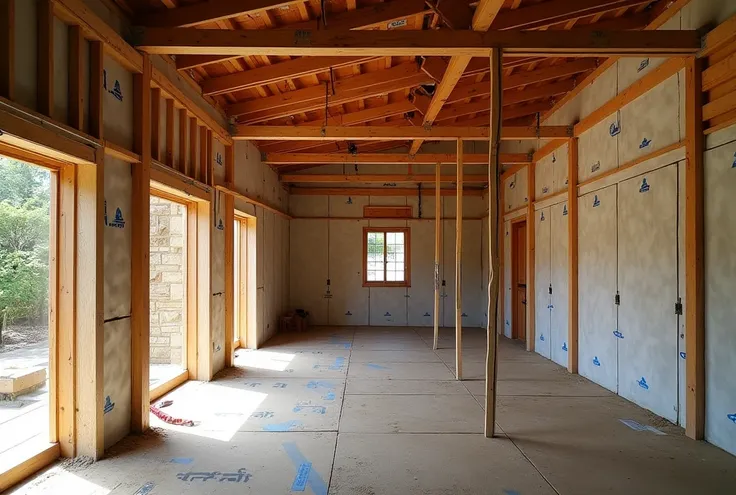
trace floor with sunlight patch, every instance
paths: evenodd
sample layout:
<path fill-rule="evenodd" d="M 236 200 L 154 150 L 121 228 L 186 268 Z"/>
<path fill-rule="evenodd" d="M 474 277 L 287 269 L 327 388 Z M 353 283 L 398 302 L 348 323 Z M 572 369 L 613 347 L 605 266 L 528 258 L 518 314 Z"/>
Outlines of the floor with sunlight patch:
<path fill-rule="evenodd" d="M 290 493 L 378 495 L 385 494 L 570 494 L 611 493 L 654 494 L 730 493 L 736 481 L 736 459 L 711 445 L 686 439 L 681 429 L 537 355 L 526 352 L 520 344 L 501 338 L 499 351 L 498 438 L 487 439 L 482 435 L 484 415 L 485 331 L 471 328 L 463 331 L 464 382 L 454 381 L 454 331 L 443 328 L 438 352 L 431 349 L 431 328 L 358 328 L 336 327 L 275 336 L 261 351 L 236 350 L 236 367 L 222 371 L 211 383 L 188 382 L 161 399 L 174 402 L 161 410 L 172 417 L 193 421 L 194 426 L 175 426 L 152 416 L 150 433 L 128 437 L 110 450 L 106 459 L 94 464 L 62 460 L 11 492 L 19 494 L 58 493 L 91 494 L 285 494 Z M 631 428 L 632 423 L 651 427 L 647 429 Z"/>

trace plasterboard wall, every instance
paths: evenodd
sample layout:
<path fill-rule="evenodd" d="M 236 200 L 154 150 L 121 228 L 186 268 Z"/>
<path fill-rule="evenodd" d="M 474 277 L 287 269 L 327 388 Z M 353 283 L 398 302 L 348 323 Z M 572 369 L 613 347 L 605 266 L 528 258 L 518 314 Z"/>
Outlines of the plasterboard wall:
<path fill-rule="evenodd" d="M 235 208 L 242 212 L 256 217 L 257 258 L 257 328 L 253 334 L 249 333 L 248 346 L 254 348 L 259 347 L 277 332 L 279 317 L 289 308 L 289 283 L 288 285 L 290 235 L 288 219 L 257 206 L 235 199 Z M 252 198 L 284 211 L 289 209 L 289 194 L 280 186 L 276 173 L 261 162 L 260 153 L 252 143 L 238 140 L 235 144 L 235 184 L 238 191 Z M 216 168 L 215 175 L 219 175 Z"/>
<path fill-rule="evenodd" d="M 418 218 L 419 197 L 353 196 L 292 196 L 290 213 L 297 218 L 291 221 L 291 244 L 290 267 L 291 307 L 309 310 L 311 325 L 427 326 L 433 325 L 434 291 L 433 287 L 434 259 L 434 198 L 432 189 L 427 189 L 421 198 L 422 218 Z M 410 288 L 362 288 L 363 226 L 408 227 L 411 233 L 411 271 L 412 283 Z M 486 307 L 483 291 L 487 290 L 487 278 L 483 278 L 481 235 L 485 204 L 483 197 L 465 197 L 463 205 L 464 210 L 463 233 L 463 321 L 467 327 L 477 327 L 485 324 Z M 454 326 L 455 244 L 455 197 L 443 197 L 441 282 L 441 324 Z M 413 218 L 406 220 L 363 220 L 363 207 L 367 205 L 412 205 Z"/>

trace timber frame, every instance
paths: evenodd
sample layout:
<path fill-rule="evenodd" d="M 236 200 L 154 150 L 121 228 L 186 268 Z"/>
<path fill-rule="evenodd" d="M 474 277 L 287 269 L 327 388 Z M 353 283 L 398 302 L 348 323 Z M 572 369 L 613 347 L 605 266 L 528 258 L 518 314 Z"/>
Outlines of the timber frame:
<path fill-rule="evenodd" d="M 0 492 L 58 457 L 85 455 L 99 460 L 103 454 L 103 246 L 98 218 L 102 216 L 105 155 L 130 163 L 133 174 L 133 244 L 148 245 L 149 187 L 154 182 L 158 192 L 187 202 L 198 255 L 190 267 L 190 292 L 198 285 L 189 324 L 189 373 L 177 380 L 213 378 L 209 252 L 214 204 L 225 199 L 226 274 L 233 267 L 233 221 L 244 217 L 233 210 L 236 199 L 291 220 L 290 213 L 236 188 L 235 147 L 238 140 L 255 141 L 266 163 L 283 175 L 281 183 L 293 195 L 412 196 L 414 187 L 364 186 L 362 182 L 433 184 L 436 197 L 455 196 L 461 219 L 463 196 L 487 196 L 489 213 L 488 355 L 486 373 L 485 435 L 494 435 L 496 380 L 496 341 L 504 311 L 497 298 L 503 275 L 501 234 L 506 217 L 527 217 L 527 282 L 534 293 L 534 174 L 537 161 L 562 144 L 570 143 L 568 196 L 570 207 L 570 309 L 577 308 L 577 259 L 574 197 L 591 181 L 577 181 L 577 136 L 683 68 L 686 75 L 686 138 L 656 153 L 686 149 L 686 224 L 687 436 L 702 440 L 705 414 L 703 216 L 703 136 L 736 123 L 733 58 L 736 42 L 736 18 L 730 19 L 706 36 L 704 46 L 696 32 L 659 30 L 688 0 L 621 0 L 592 7 L 564 0 L 538 2 L 479 0 L 471 17 L 427 7 L 425 0 L 387 0 L 366 5 L 336 0 L 321 13 L 318 0 L 278 1 L 265 0 L 200 2 L 115 0 L 137 25 L 130 44 L 80 0 L 39 0 L 38 110 L 27 109 L 15 101 L 15 17 L 12 1 L 0 0 L 0 154 L 52 169 L 54 194 L 51 328 L 56 328 L 51 344 L 51 445 L 30 460 L 0 474 Z M 149 337 L 148 252 L 134 249 L 132 261 L 131 362 L 132 432 L 144 432 L 149 426 L 149 402 L 165 390 L 148 391 Z M 666 56 L 670 59 L 572 127 L 548 124 L 551 116 L 623 56 Z M 102 85 L 105 55 L 133 73 L 136 132 L 131 150 L 104 134 Z M 53 120 L 54 19 L 69 24 L 69 111 L 65 123 Z M 528 205 L 505 214 L 498 181 L 524 166 L 529 172 Z M 233 364 L 233 274 L 226 276 L 226 365 Z M 534 153 L 500 153 L 500 140 L 550 141 Z M 490 143 L 488 154 L 430 150 L 430 146 L 461 145 L 463 141 Z M 89 115 L 85 123 L 82 46 L 89 40 Z M 361 176 L 344 173 L 298 174 L 302 170 L 324 166 L 360 166 Z M 568 370 L 576 373 L 577 320 L 570 317 Z M 213 148 L 224 146 L 225 182 L 215 180 Z M 255 218 L 247 216 L 248 265 L 255 259 Z M 535 337 L 533 300 L 527 306 L 527 349 L 533 350 Z M 361 174 L 373 164 L 406 167 L 396 174 Z M 248 295 L 247 343 L 255 343 L 255 313 Z M 465 167 L 486 165 L 488 173 L 465 173 Z M 434 173 L 415 173 L 413 166 L 435 165 Z M 457 378 L 462 379 L 462 352 L 457 352 Z M 442 174 L 441 164 L 454 165 L 454 175 Z M 462 243 L 462 221 L 457 221 L 455 236 Z M 654 154 L 618 168 L 634 167 Z M 461 320 L 455 338 L 461 343 Z M 95 268 L 80 267 L 79 258 Z"/>

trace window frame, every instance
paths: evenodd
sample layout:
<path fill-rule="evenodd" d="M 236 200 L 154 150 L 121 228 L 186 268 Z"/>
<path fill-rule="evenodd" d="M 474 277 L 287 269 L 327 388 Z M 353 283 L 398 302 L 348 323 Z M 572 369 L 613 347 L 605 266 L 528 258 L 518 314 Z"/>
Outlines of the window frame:
<path fill-rule="evenodd" d="M 371 287 L 375 288 L 386 287 L 395 287 L 404 288 L 411 287 L 411 249 L 410 228 L 406 227 L 363 227 L 363 256 L 362 261 L 363 283 L 363 287 Z M 368 235 L 371 233 L 383 233 L 386 241 L 388 233 L 404 233 L 404 281 L 386 281 L 386 256 L 387 252 L 384 241 L 384 281 L 368 281 Z"/>

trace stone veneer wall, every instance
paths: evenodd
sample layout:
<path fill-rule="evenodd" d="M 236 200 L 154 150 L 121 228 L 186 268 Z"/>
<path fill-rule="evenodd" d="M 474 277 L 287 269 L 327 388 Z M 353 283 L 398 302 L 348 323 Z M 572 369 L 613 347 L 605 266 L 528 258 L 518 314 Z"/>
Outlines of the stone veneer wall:
<path fill-rule="evenodd" d="M 151 364 L 170 364 L 184 366 L 185 311 L 186 263 L 185 239 L 186 235 L 186 206 L 151 195 L 150 214 L 150 340 L 151 351 L 150 360 Z"/>

